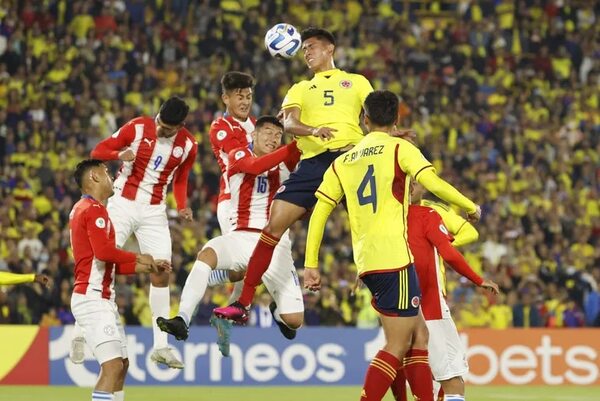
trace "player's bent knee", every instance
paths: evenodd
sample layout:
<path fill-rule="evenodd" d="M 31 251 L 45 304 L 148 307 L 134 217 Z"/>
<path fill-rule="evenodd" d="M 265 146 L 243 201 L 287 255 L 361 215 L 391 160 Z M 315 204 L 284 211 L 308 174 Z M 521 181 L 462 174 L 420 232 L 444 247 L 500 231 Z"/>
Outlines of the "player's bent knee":
<path fill-rule="evenodd" d="M 229 279 L 232 283 L 240 281 L 244 279 L 246 271 L 240 271 L 230 270 L 229 273 Z"/>
<path fill-rule="evenodd" d="M 113 341 L 108 341 L 100 344 L 95 348 L 94 353 L 100 365 L 103 366 L 107 363 L 110 363 L 109 367 L 115 365 L 119 365 L 119 370 L 121 370 L 123 365 L 122 350 L 122 343 L 118 339 Z"/>
<path fill-rule="evenodd" d="M 293 313 L 291 314 L 283 314 L 282 313 L 281 318 L 283 321 L 289 328 L 297 330 L 298 329 L 303 325 L 303 313 Z"/>
<path fill-rule="evenodd" d="M 197 256 L 197 260 L 205 263 L 209 266 L 214 270 L 217 265 L 218 259 L 217 255 L 214 249 L 210 247 L 206 247 L 204 248 L 198 252 Z"/>

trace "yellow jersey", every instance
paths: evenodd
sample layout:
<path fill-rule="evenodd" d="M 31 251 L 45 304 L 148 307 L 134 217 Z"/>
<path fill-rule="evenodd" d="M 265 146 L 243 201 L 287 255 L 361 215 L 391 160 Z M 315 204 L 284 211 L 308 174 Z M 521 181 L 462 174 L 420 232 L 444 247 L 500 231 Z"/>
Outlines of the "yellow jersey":
<path fill-rule="evenodd" d="M 359 275 L 375 271 L 399 269 L 413 262 L 408 243 L 407 224 L 408 208 L 410 204 L 410 178 L 416 178 L 423 171 L 434 167 L 413 144 L 403 139 L 392 137 L 383 132 L 372 132 L 367 135 L 351 150 L 343 154 L 334 161 L 324 175 L 323 181 L 316 193 L 318 200 L 336 204 L 346 197 L 355 261 Z"/>
<path fill-rule="evenodd" d="M 422 199 L 420 205 L 432 208 L 440 215 L 444 224 L 452 235 L 454 237 L 453 246 L 458 247 L 474 242 L 479 238 L 479 234 L 474 226 L 456 212 L 449 206 L 445 204 L 426 199 Z"/>
<path fill-rule="evenodd" d="M 0 285 L 12 285 L 26 283 L 35 282 L 35 274 L 19 274 L 7 272 L 0 272 Z"/>
<path fill-rule="evenodd" d="M 338 130 L 333 133 L 334 137 L 328 141 L 312 136 L 296 136 L 298 147 L 302 153 L 302 158 L 311 158 L 330 149 L 342 148 L 350 144 L 354 144 L 360 141 L 364 136 L 360 124 L 360 116 L 365 98 L 374 90 L 368 80 L 363 75 L 350 73 L 337 69 L 316 73 L 312 80 L 305 80 L 295 84 L 289 89 L 282 103 L 282 110 L 297 107 L 301 109 L 300 121 L 308 126 L 319 127 L 325 126 Z"/>

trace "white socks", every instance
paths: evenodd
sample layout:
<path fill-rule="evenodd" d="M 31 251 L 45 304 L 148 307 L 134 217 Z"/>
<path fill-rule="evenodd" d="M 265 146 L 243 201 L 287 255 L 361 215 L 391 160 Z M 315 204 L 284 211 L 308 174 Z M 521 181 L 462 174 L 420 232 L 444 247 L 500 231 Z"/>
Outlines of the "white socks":
<path fill-rule="evenodd" d="M 181 296 L 179 308 L 179 315 L 184 319 L 185 323 L 189 326 L 195 310 L 205 293 L 208 285 L 209 277 L 212 271 L 209 265 L 201 261 L 196 260 L 189 275 L 186 280 Z"/>
<path fill-rule="evenodd" d="M 115 399 L 112 393 L 105 392 L 101 391 L 93 391 L 92 396 L 92 401 L 114 401 Z"/>
<path fill-rule="evenodd" d="M 228 283 L 229 281 L 229 271 L 227 270 L 217 269 L 219 270 L 215 270 L 211 271 L 208 282 L 208 286 L 211 287 L 222 284 Z"/>
<path fill-rule="evenodd" d="M 119 390 L 121 391 L 115 391 L 114 394 L 114 401 L 124 401 L 124 390 Z"/>
<path fill-rule="evenodd" d="M 157 317 L 162 317 L 166 319 L 170 318 L 170 294 L 169 287 L 156 287 L 150 284 L 149 302 L 152 313 L 152 321 L 154 344 L 154 349 L 160 349 L 168 347 L 167 337 L 167 333 L 160 330 L 157 325 L 156 322 Z"/>
<path fill-rule="evenodd" d="M 464 395 L 454 394 L 445 394 L 444 397 L 444 401 L 465 401 L 465 397 Z"/>

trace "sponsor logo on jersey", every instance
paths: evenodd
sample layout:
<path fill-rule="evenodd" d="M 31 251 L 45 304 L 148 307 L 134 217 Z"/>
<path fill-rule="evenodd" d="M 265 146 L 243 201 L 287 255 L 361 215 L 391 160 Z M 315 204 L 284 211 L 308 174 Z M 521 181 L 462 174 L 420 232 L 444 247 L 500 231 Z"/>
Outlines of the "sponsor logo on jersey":
<path fill-rule="evenodd" d="M 149 145 L 147 146 L 152 146 L 152 144 L 154 140 L 146 138 L 143 138 L 143 141 Z"/>
<path fill-rule="evenodd" d="M 340 87 L 345 88 L 343 89 L 348 89 L 352 87 L 352 82 L 348 80 L 343 80 L 341 81 L 340 82 Z"/>
<path fill-rule="evenodd" d="M 106 222 L 104 218 L 100 217 L 96 219 L 95 224 L 98 228 L 102 229 L 105 228 L 106 224 Z"/>
<path fill-rule="evenodd" d="M 173 152 L 172 153 L 175 158 L 180 158 L 183 154 L 184 151 L 182 147 L 178 146 L 176 146 L 173 150 Z"/>
<path fill-rule="evenodd" d="M 227 134 L 228 133 L 224 130 L 219 130 L 216 135 L 217 139 L 221 141 L 226 138 Z"/>

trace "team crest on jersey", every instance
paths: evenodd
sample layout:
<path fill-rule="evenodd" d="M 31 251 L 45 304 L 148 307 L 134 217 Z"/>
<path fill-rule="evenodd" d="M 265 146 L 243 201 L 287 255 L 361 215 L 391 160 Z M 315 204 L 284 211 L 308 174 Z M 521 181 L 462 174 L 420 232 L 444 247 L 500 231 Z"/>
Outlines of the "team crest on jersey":
<path fill-rule="evenodd" d="M 278 188 L 277 193 L 281 193 L 286 190 L 284 189 L 286 188 L 285 185 L 282 185 Z"/>
<path fill-rule="evenodd" d="M 245 156 L 245 152 L 241 150 L 237 152 L 236 152 L 234 156 L 235 160 L 239 160 Z"/>
<path fill-rule="evenodd" d="M 219 130 L 216 135 L 217 139 L 221 141 L 226 138 L 227 134 L 228 133 L 224 130 Z"/>
<path fill-rule="evenodd" d="M 352 87 L 352 82 L 348 80 L 344 80 L 340 81 L 340 86 L 345 89 L 348 89 Z"/>
<path fill-rule="evenodd" d="M 420 303 L 420 300 L 418 296 L 414 296 L 411 300 L 411 305 L 415 308 L 419 307 Z"/>
<path fill-rule="evenodd" d="M 439 227 L 440 231 L 445 234 L 448 235 L 449 235 L 449 233 L 447 229 L 444 225 L 445 224 L 440 224 Z"/>
<path fill-rule="evenodd" d="M 106 222 L 104 218 L 100 217 L 96 219 L 95 224 L 98 228 L 102 229 L 105 228 L 106 224 Z"/>
<path fill-rule="evenodd" d="M 182 147 L 178 146 L 174 148 L 172 153 L 175 158 L 180 158 L 183 154 L 184 151 Z"/>

